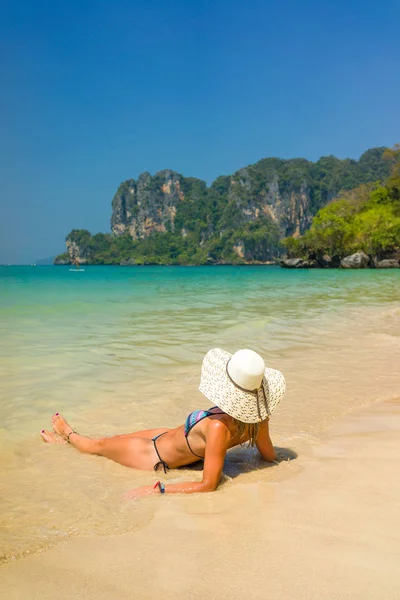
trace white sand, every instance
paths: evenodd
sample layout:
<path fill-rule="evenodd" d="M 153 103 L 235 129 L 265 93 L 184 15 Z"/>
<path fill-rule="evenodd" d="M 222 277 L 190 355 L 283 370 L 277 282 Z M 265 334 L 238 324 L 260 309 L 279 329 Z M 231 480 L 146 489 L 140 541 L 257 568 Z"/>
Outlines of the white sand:
<path fill-rule="evenodd" d="M 155 497 L 142 502 L 156 502 L 160 505 L 151 523 L 137 532 L 117 537 L 74 539 L 47 552 L 6 564 L 0 570 L 0 598 L 21 600 L 58 598 L 113 599 L 230 599 L 319 600 L 368 599 L 399 600 L 400 593 L 400 399 L 375 405 L 349 415 L 332 430 L 328 442 L 315 447 L 313 459 L 300 458 L 292 463 L 279 465 L 284 479 L 286 469 L 290 479 L 276 483 L 225 484 L 210 503 L 210 495 L 196 496 Z"/>

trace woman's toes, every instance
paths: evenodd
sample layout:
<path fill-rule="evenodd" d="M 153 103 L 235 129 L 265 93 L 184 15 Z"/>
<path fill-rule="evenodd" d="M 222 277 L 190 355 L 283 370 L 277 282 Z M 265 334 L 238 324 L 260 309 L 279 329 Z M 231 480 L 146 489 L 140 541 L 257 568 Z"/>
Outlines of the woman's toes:
<path fill-rule="evenodd" d="M 66 442 L 63 438 L 55 433 L 44 430 L 41 431 L 41 436 L 45 443 L 52 443 L 65 444 Z"/>
<path fill-rule="evenodd" d="M 52 418 L 52 423 L 54 431 L 58 434 L 64 437 L 71 431 L 71 428 L 62 416 L 58 413 L 56 413 Z"/>
<path fill-rule="evenodd" d="M 52 442 L 51 441 L 50 433 L 44 430 L 41 431 L 41 436 L 44 441 L 44 442 L 48 443 Z"/>
<path fill-rule="evenodd" d="M 59 421 L 59 417 L 60 417 L 59 413 L 57 413 L 53 415 L 51 421 L 53 426 Z"/>

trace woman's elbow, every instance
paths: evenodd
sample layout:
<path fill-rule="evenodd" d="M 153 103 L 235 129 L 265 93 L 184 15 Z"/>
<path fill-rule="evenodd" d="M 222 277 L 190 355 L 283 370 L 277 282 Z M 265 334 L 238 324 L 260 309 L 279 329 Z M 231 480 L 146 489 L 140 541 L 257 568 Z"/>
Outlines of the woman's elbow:
<path fill-rule="evenodd" d="M 201 485 L 202 486 L 200 490 L 198 491 L 205 493 L 216 491 L 216 490 L 218 487 L 219 482 L 205 481 L 203 481 Z"/>

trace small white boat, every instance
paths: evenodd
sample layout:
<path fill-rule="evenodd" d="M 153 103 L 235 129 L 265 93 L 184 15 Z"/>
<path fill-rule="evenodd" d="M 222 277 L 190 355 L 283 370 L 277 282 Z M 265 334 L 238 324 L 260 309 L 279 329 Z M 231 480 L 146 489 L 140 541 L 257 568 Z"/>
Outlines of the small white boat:
<path fill-rule="evenodd" d="M 69 271 L 72 272 L 83 272 L 86 270 L 84 269 L 78 269 L 70 268 Z"/>

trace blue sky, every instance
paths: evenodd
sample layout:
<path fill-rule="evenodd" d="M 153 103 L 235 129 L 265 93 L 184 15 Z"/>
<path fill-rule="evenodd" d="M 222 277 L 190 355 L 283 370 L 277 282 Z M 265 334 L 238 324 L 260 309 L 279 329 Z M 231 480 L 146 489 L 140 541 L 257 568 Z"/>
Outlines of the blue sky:
<path fill-rule="evenodd" d="M 87 228 L 93 233 L 109 230 L 111 200 L 120 182 L 146 171 L 153 173 L 166 167 L 210 182 L 220 174 L 228 174 L 265 156 L 318 158 L 326 154 L 356 158 L 369 147 L 400 142 L 400 46 L 398 42 L 399 0 L 315 2 L 253 0 L 141 1 L 64 0 L 0 1 L 0 72 L 2 87 L 0 98 L 0 263 L 26 263 L 64 251 L 64 237 L 73 228 Z"/>

